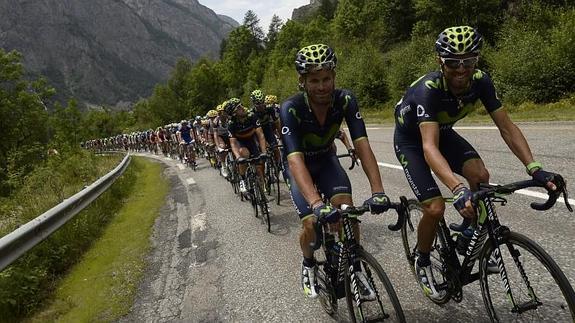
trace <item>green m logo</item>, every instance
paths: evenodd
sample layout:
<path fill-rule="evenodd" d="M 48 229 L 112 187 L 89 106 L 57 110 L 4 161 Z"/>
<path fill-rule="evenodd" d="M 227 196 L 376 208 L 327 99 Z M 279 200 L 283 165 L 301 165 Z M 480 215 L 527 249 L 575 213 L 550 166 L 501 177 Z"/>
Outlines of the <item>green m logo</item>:
<path fill-rule="evenodd" d="M 400 162 L 401 164 L 404 168 L 408 166 L 408 160 L 407 162 L 406 158 L 404 154 L 401 154 L 400 157 Z"/>

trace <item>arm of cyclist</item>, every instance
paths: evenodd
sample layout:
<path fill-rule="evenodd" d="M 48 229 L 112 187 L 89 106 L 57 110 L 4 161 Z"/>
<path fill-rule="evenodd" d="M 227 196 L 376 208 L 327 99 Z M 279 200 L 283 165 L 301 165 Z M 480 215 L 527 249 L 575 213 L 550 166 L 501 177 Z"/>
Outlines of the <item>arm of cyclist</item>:
<path fill-rule="evenodd" d="M 233 153 L 236 159 L 240 159 L 241 158 L 240 151 L 240 146 L 236 138 L 234 137 L 230 137 L 230 145 Z"/>
<path fill-rule="evenodd" d="M 369 144 L 369 141 L 367 137 L 363 137 L 354 141 L 354 146 L 356 150 L 358 157 L 362 161 L 361 165 L 369 181 L 372 194 L 372 197 L 366 200 L 363 205 L 369 205 L 371 213 L 377 214 L 382 213 L 388 210 L 390 205 L 390 199 L 385 195 L 381 176 L 378 165 L 372 150 Z"/>
<path fill-rule="evenodd" d="M 551 181 L 555 174 L 541 170 L 542 166 L 534 161 L 530 148 L 522 132 L 510 119 L 506 111 L 502 109 L 499 109 L 491 113 L 491 117 L 498 128 L 502 137 L 510 149 L 514 154 L 524 165 L 527 168 L 529 175 L 539 182 L 546 183 L 547 188 L 551 190 L 557 190 L 556 185 Z"/>
<path fill-rule="evenodd" d="M 261 128 L 262 127 L 257 127 L 255 130 L 255 131 L 257 138 L 260 151 L 261 154 L 264 155 L 266 154 L 266 142 L 265 137 Z"/>
<path fill-rule="evenodd" d="M 419 126 L 422 139 L 422 144 L 425 158 L 427 163 L 431 169 L 446 186 L 450 189 L 454 196 L 454 206 L 463 217 L 468 218 L 472 218 L 476 215 L 471 201 L 472 195 L 470 190 L 458 179 L 451 169 L 447 161 L 441 153 L 439 149 L 439 126 L 437 122 L 422 122 Z"/>

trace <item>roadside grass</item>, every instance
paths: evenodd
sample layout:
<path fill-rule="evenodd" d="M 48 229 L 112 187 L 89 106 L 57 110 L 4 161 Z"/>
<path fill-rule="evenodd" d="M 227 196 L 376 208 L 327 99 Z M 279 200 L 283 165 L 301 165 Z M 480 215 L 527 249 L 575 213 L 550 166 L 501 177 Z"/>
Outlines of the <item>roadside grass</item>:
<path fill-rule="evenodd" d="M 150 247 L 150 237 L 154 222 L 168 192 L 168 185 L 165 179 L 161 178 L 161 165 L 134 156 L 130 166 L 136 171 L 135 189 L 127 197 L 117 213 L 112 219 L 101 237 L 93 243 L 92 247 L 61 281 L 50 304 L 30 318 L 28 322 L 45 322 L 49 321 L 72 322 L 114 321 L 128 313 L 136 293 L 138 284 L 145 267 L 145 259 Z"/>
<path fill-rule="evenodd" d="M 527 102 L 516 105 L 504 105 L 510 115 L 511 119 L 515 122 L 555 121 L 575 121 L 575 96 L 573 96 L 553 103 L 539 104 Z M 395 103 L 391 103 L 381 108 L 369 108 L 361 110 L 365 121 L 370 124 L 394 124 L 393 108 Z M 481 105 L 472 113 L 457 123 L 460 124 L 493 123 L 490 117 Z"/>

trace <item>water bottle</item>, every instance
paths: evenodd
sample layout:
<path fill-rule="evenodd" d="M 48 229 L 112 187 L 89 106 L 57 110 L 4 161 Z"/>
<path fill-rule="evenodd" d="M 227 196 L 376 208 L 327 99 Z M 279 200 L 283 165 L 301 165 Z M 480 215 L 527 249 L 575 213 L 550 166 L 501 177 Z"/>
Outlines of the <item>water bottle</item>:
<path fill-rule="evenodd" d="M 457 240 L 457 244 L 456 248 L 458 253 L 461 255 L 465 255 L 467 248 L 472 237 L 474 233 L 474 229 L 472 227 L 468 227 L 463 231 L 461 233 L 458 237 Z"/>

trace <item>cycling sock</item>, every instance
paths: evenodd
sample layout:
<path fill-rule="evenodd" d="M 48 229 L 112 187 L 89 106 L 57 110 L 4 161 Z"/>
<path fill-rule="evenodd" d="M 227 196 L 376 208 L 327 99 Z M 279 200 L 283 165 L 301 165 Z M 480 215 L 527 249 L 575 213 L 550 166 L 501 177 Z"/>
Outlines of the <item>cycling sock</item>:
<path fill-rule="evenodd" d="M 310 268 L 315 266 L 316 265 L 316 261 L 315 258 L 308 258 L 304 257 L 303 261 L 303 265 L 306 267 Z"/>
<path fill-rule="evenodd" d="M 431 265 L 430 257 L 430 253 L 424 253 L 420 251 L 417 251 L 418 255 L 417 260 L 417 264 L 422 267 Z"/>

